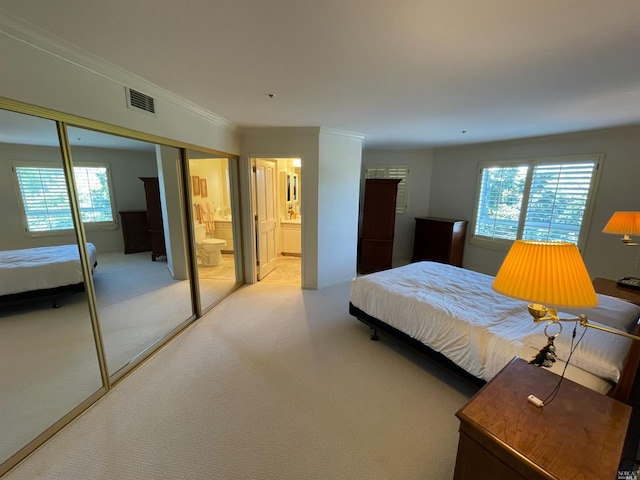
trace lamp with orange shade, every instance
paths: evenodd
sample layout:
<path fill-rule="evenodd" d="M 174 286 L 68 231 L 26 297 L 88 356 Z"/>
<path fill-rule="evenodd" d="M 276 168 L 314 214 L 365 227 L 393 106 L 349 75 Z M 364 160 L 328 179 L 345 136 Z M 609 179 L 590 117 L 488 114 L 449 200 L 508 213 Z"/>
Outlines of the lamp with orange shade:
<path fill-rule="evenodd" d="M 628 333 L 589 323 L 587 316 L 583 314 L 573 318 L 559 318 L 557 308 L 586 308 L 595 307 L 599 302 L 580 252 L 575 244 L 567 242 L 516 240 L 509 251 L 493 282 L 492 288 L 503 295 L 529 302 L 528 309 L 535 322 L 548 322 L 544 332 L 548 339 L 548 345 L 541 350 L 541 354 L 547 355 L 550 361 L 555 361 L 555 347 L 552 340 L 562 332 L 562 322 L 577 322 L 582 326 L 596 329 L 638 340 L 640 337 Z M 547 400 L 543 401 L 532 395 L 528 399 L 540 408 Z M 549 335 L 547 330 L 550 326 L 558 326 L 558 332 L 554 335 Z M 551 366 L 541 358 L 540 362 L 530 361 L 538 365 Z"/>
<path fill-rule="evenodd" d="M 528 309 L 535 322 L 547 321 L 556 323 L 564 321 L 579 321 L 581 325 L 640 340 L 640 337 L 616 330 L 589 323 L 585 315 L 567 319 L 558 317 L 557 307 L 572 308 L 588 308 L 597 306 L 598 300 L 592 282 L 577 246 L 570 242 L 563 242 L 516 240 L 509 251 L 492 285 L 492 289 L 510 297 L 530 302 Z"/>
<path fill-rule="evenodd" d="M 632 241 L 630 236 L 635 235 L 640 235 L 640 212 L 620 211 L 615 211 L 603 229 L 603 233 L 618 234 L 623 236 L 621 240 L 625 245 L 632 246 L 638 246 L 640 243 Z"/>

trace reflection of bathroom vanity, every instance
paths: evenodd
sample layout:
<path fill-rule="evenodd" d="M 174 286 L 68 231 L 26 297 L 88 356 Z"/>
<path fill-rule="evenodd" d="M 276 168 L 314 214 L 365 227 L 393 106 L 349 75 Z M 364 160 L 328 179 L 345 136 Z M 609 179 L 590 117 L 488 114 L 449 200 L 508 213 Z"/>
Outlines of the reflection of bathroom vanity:
<path fill-rule="evenodd" d="M 282 254 L 287 255 L 301 255 L 301 221 L 299 216 L 298 218 L 281 220 L 282 248 Z"/>
<path fill-rule="evenodd" d="M 221 219 L 215 219 L 215 237 L 221 239 L 226 240 L 227 244 L 222 251 L 225 252 L 233 252 L 233 233 L 231 220 Z"/>

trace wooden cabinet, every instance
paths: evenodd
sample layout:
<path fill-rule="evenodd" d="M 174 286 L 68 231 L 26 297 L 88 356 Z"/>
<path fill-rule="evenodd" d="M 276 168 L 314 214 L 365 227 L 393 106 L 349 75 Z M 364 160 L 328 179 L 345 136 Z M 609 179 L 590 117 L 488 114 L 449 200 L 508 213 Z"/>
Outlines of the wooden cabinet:
<path fill-rule="evenodd" d="M 425 218 L 416 218 L 414 244 L 412 262 L 421 261 L 432 261 L 450 264 L 456 266 L 462 267 L 463 256 L 467 224 L 467 220 L 457 220 L 442 218 L 429 217 Z"/>
<path fill-rule="evenodd" d="M 518 480 L 529 479 L 542 480 L 578 478 L 585 480 L 615 479 L 620 461 L 632 407 L 586 388 L 565 378 L 555 399 L 541 408 L 533 405 L 526 399 L 531 393 L 542 399 L 552 392 L 561 377 L 540 367 L 534 366 L 517 357 L 473 397 L 456 415 L 460 421 L 460 435 L 454 480 Z"/>
<path fill-rule="evenodd" d="M 364 274 L 391 268 L 395 227 L 395 219 L 397 188 L 401 179 L 366 179 L 365 184 L 363 211 L 358 261 L 358 272 Z"/>
<path fill-rule="evenodd" d="M 146 211 L 121 211 L 120 214 L 124 245 L 124 253 L 127 254 L 149 251 L 151 250 L 151 243 Z"/>
<path fill-rule="evenodd" d="M 152 261 L 154 261 L 160 256 L 166 256 L 166 251 L 160 193 L 158 177 L 139 177 L 144 184 L 145 193 L 147 208 L 148 229 L 151 243 Z"/>

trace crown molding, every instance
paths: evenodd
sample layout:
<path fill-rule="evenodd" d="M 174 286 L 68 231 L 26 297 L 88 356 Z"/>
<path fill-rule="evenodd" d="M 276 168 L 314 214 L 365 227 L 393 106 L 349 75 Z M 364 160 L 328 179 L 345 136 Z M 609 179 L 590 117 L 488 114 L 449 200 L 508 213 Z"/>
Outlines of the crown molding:
<path fill-rule="evenodd" d="M 187 100 L 108 61 L 81 48 L 63 39 L 46 32 L 23 20 L 0 9 L 0 33 L 19 42 L 111 81 L 140 91 L 178 107 L 208 121 L 229 129 L 235 129 L 238 127 L 234 123 Z"/>
<path fill-rule="evenodd" d="M 321 127 L 321 134 L 323 134 L 356 140 L 360 140 L 360 141 L 364 142 L 366 136 L 363 134 L 342 130 L 324 127 Z"/>

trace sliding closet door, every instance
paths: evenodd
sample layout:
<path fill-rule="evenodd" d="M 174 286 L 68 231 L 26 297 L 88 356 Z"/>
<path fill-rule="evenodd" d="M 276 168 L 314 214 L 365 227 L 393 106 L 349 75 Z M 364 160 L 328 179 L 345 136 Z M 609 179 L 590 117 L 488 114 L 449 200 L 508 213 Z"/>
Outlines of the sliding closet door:
<path fill-rule="evenodd" d="M 190 191 L 193 216 L 192 226 L 197 254 L 196 267 L 200 302 L 204 312 L 219 301 L 239 284 L 242 279 L 241 274 L 239 248 L 239 234 L 237 230 L 239 212 L 236 185 L 236 160 L 218 156 L 208 153 L 189 150 Z"/>
<path fill-rule="evenodd" d="M 71 212 L 56 124 L 52 121 L 0 109 L 0 269 L 0 463 L 6 461 L 43 433 L 103 387 L 91 323 L 87 296 L 83 288 L 85 281 L 79 263 L 73 264 L 73 257 L 79 260 L 79 252 Z M 33 263 L 48 257 L 52 262 L 49 266 L 37 267 Z M 71 258 L 71 265 L 62 261 L 64 256 Z M 51 249 L 62 245 L 62 251 Z"/>
<path fill-rule="evenodd" d="M 97 310 L 109 375 L 119 375 L 127 371 L 144 357 L 146 352 L 162 343 L 187 322 L 195 318 L 189 276 L 189 268 L 179 150 L 172 148 L 75 127 L 67 127 L 74 169 L 79 187 L 79 201 L 87 238 L 97 249 L 97 266 L 94 277 Z"/>

